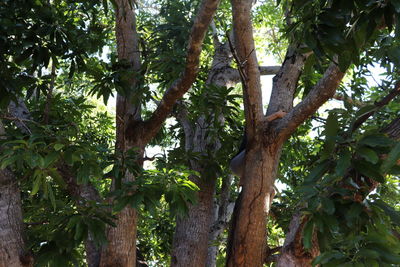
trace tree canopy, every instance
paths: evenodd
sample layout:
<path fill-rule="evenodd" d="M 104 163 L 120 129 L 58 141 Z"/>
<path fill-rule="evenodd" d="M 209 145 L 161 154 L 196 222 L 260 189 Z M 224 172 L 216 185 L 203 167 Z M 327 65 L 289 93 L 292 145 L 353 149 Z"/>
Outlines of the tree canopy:
<path fill-rule="evenodd" d="M 102 0 L 2 0 L 0 7 L 0 266 L 87 266 L 92 267 L 123 266 L 397 266 L 400 262 L 400 105 L 398 101 L 400 92 L 400 0 L 302 0 L 233 0 L 229 1 L 209 0 Z M 239 177 L 233 175 L 230 165 L 241 151 L 243 155 Z"/>

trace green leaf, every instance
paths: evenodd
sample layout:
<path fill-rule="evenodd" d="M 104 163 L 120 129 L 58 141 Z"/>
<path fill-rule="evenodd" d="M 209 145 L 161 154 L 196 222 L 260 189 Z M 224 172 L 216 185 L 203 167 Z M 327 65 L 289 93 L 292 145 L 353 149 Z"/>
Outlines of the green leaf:
<path fill-rule="evenodd" d="M 380 257 L 381 258 L 388 263 L 397 264 L 400 262 L 400 255 L 395 254 L 395 253 L 381 247 L 378 247 L 374 249 L 379 253 Z"/>
<path fill-rule="evenodd" d="M 357 153 L 367 161 L 373 163 L 371 164 L 376 164 L 379 160 L 379 158 L 376 152 L 368 147 L 362 146 L 357 149 Z"/>
<path fill-rule="evenodd" d="M 313 266 L 320 264 L 325 264 L 329 262 L 331 262 L 332 259 L 340 259 L 345 258 L 345 255 L 343 253 L 336 251 L 331 251 L 329 252 L 325 252 L 315 258 L 312 263 Z"/>
<path fill-rule="evenodd" d="M 381 169 L 383 173 L 387 173 L 397 162 L 397 161 L 400 157 L 400 143 L 399 141 L 389 153 L 387 158 L 383 161 L 381 168 Z"/>
<path fill-rule="evenodd" d="M 356 170 L 366 177 L 370 178 L 380 183 L 384 183 L 385 179 L 384 178 L 379 172 L 378 170 L 380 170 L 375 166 L 370 164 L 363 161 L 357 161 L 353 164 Z"/>
<path fill-rule="evenodd" d="M 82 220 L 80 220 L 80 221 L 76 223 L 75 230 L 74 239 L 77 241 L 81 241 L 83 239 L 84 233 L 87 227 L 86 226 Z"/>
<path fill-rule="evenodd" d="M 55 152 L 53 152 L 49 154 L 44 158 L 44 168 L 48 168 L 51 165 L 58 160 L 59 156 L 59 153 Z"/>
<path fill-rule="evenodd" d="M 325 158 L 329 158 L 335 147 L 335 143 L 338 130 L 339 130 L 339 126 L 337 114 L 334 112 L 330 112 L 330 113 L 327 119 L 325 127 L 325 138 L 324 149 L 322 153 L 322 157 Z"/>
<path fill-rule="evenodd" d="M 311 220 L 307 221 L 305 227 L 304 225 L 303 236 L 303 242 L 304 248 L 309 249 L 312 247 L 312 240 L 314 228 L 314 224 Z"/>
<path fill-rule="evenodd" d="M 360 145 L 366 145 L 372 147 L 388 147 L 392 145 L 393 143 L 393 141 L 389 138 L 382 134 L 372 134 L 364 137 L 357 143 Z"/>
<path fill-rule="evenodd" d="M 11 156 L 13 157 L 6 158 L 1 161 L 0 169 L 4 169 L 11 165 L 12 164 L 17 160 L 17 156 Z"/>
<path fill-rule="evenodd" d="M 325 225 L 329 228 L 330 232 L 337 232 L 339 228 L 339 224 L 337 219 L 334 215 L 324 214 L 321 217 Z"/>
<path fill-rule="evenodd" d="M 71 217 L 68 222 L 67 227 L 67 228 L 72 229 L 70 228 L 75 227 L 76 224 L 80 221 L 81 217 L 76 215 L 75 215 Z"/>
<path fill-rule="evenodd" d="M 56 209 L 56 202 L 53 190 L 52 189 L 52 185 L 51 187 L 50 183 L 46 183 L 48 188 L 48 193 L 50 200 L 51 204 L 52 204 L 54 212 Z"/>
<path fill-rule="evenodd" d="M 376 105 L 372 104 L 370 105 L 368 105 L 361 108 L 357 111 L 355 115 L 355 119 L 353 120 L 356 120 L 365 115 L 377 109 Z"/>
<path fill-rule="evenodd" d="M 335 170 L 336 175 L 340 177 L 344 176 L 347 170 L 351 165 L 351 154 L 349 150 L 347 149 L 346 149 L 339 154 L 339 159 L 337 162 L 337 164 Z"/>
<path fill-rule="evenodd" d="M 66 184 L 64 180 L 61 176 L 57 170 L 58 169 L 52 168 L 54 169 L 48 169 L 47 171 L 48 173 L 61 188 L 66 188 Z"/>
<path fill-rule="evenodd" d="M 335 211 L 335 205 L 333 201 L 328 198 L 323 198 L 321 199 L 323 210 L 324 208 L 324 211 L 330 215 L 332 215 Z"/>
<path fill-rule="evenodd" d="M 380 200 L 376 200 L 370 204 L 375 205 L 382 209 L 385 213 L 385 214 L 391 218 L 392 223 L 393 223 L 398 226 L 400 226 L 400 212 L 396 210 L 392 207 L 385 203 L 384 201 Z"/>
<path fill-rule="evenodd" d="M 34 181 L 31 193 L 31 195 L 35 195 L 38 192 L 42 182 L 42 178 L 43 176 L 41 170 L 37 169 L 36 169 L 34 173 L 35 180 Z"/>
<path fill-rule="evenodd" d="M 374 250 L 365 248 L 361 248 L 357 253 L 356 255 L 360 257 L 362 257 L 370 259 L 379 259 L 379 253 Z"/>
<path fill-rule="evenodd" d="M 305 183 L 314 183 L 324 175 L 328 170 L 331 164 L 332 163 L 328 160 L 326 160 L 318 164 L 317 165 L 317 166 L 313 168 L 309 175 L 305 178 Z"/>
<path fill-rule="evenodd" d="M 57 143 L 55 144 L 54 145 L 54 149 L 57 151 L 61 150 L 64 146 L 64 144 Z"/>
<path fill-rule="evenodd" d="M 389 48 L 388 52 L 388 56 L 392 62 L 396 64 L 398 66 L 400 66 L 400 47 L 392 47 L 390 48 Z"/>

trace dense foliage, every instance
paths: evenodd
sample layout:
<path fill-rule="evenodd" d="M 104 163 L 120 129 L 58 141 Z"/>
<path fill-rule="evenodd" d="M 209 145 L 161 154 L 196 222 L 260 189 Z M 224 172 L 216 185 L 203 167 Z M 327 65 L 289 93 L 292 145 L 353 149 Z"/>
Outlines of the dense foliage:
<path fill-rule="evenodd" d="M 115 140 L 114 102 L 116 94 L 127 95 L 126 82 L 132 74 L 140 78 L 132 100 L 140 103 L 145 118 L 149 117 L 163 94 L 179 76 L 184 66 L 189 33 L 199 1 L 137 1 L 137 23 L 142 61 L 140 72 L 135 73 L 123 62 L 117 60 L 113 31 L 114 1 L 40 0 L 3 0 L 0 5 L 0 126 L 4 125 L 6 136 L 0 136 L 0 168 L 12 170 L 21 191 L 27 245 L 35 260 L 35 266 L 86 266 L 84 241 L 91 237 L 98 248 L 107 243 L 106 229 L 115 225 L 115 215 L 128 205 L 139 210 L 138 248 L 141 259 L 153 267 L 169 265 L 176 216 L 187 216 L 188 206 L 198 203 L 196 192 L 200 190 L 191 177 L 201 175 L 189 166 L 194 161 L 207 167 L 201 179 L 217 176 L 215 202 L 220 198 L 224 181 L 230 176 L 229 161 L 236 153 L 242 137 L 244 120 L 240 85 L 228 88 L 207 83 L 215 50 L 213 38 L 225 43 L 231 29 L 230 3 L 223 0 L 214 20 L 213 30 L 205 39 L 198 78 L 149 146 L 155 152 L 155 157 L 146 157 L 146 167 L 137 166 L 135 148 L 121 154 L 114 150 Z M 338 90 L 343 99 L 331 101 L 300 127 L 284 146 L 277 179 L 279 184 L 268 225 L 268 243 L 270 247 L 282 247 L 291 217 L 297 212 L 307 219 L 301 239 L 306 250 L 313 246 L 313 236 L 316 231 L 321 254 L 313 262 L 325 266 L 394 266 L 400 262 L 400 196 L 399 181 L 400 136 L 389 135 L 384 128 L 398 117 L 400 106 L 394 95 L 389 103 L 379 104 L 392 90 L 399 91 L 400 39 L 400 0 L 385 1 L 258 1 L 254 10 L 255 30 L 266 34 L 256 36 L 257 52 L 281 62 L 290 39 L 297 40 L 297 44 L 304 46 L 304 52 L 314 52 L 308 58 L 296 92 L 297 100 L 303 99 L 322 75 L 328 61 L 338 55 L 338 64 L 342 70 L 349 69 L 345 81 Z M 185 150 L 185 132 L 177 117 L 182 108 L 189 110 L 188 121 L 195 126 L 200 119 L 208 130 L 207 138 L 221 144 L 221 148 L 209 147 L 206 154 Z M 96 200 L 83 200 L 75 188 L 92 184 L 99 194 Z M 26 117 L 20 118 L 11 115 L 8 108 L 11 102 L 22 103 L 27 107 Z M 218 265 L 223 267 L 227 234 L 226 228 L 219 239 Z M 239 192 L 237 180 L 229 184 L 231 204 Z M 124 183 L 123 178 L 127 172 L 136 174 L 135 182 Z M 383 74 L 377 78 L 378 65 Z M 288 23 L 282 17 L 288 13 Z"/>

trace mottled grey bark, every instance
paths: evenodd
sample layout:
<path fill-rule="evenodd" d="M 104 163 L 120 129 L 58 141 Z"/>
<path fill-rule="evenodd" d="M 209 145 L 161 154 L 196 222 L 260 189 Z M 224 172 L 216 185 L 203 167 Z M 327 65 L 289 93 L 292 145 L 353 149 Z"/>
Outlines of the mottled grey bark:
<path fill-rule="evenodd" d="M 8 168 L 0 170 L 0 267 L 24 267 L 33 266 L 33 256 L 26 250 L 23 235 L 24 230 L 21 204 L 20 191 L 18 185 L 18 180 Z M 0 120 L 0 139 L 5 133 L 4 128 L 2 123 Z"/>
<path fill-rule="evenodd" d="M 234 202 L 230 202 L 230 197 L 231 183 L 234 176 L 230 175 L 224 178 L 221 188 L 221 192 L 218 199 L 214 199 L 212 224 L 210 230 L 208 242 L 208 250 L 206 264 L 207 267 L 215 267 L 218 253 L 218 249 L 220 241 L 220 236 L 227 228 L 233 212 L 234 206 Z"/>
<path fill-rule="evenodd" d="M 171 266 L 212 266 L 206 263 L 210 243 L 214 241 L 215 236 L 210 235 L 211 228 L 215 223 L 213 213 L 214 206 L 213 201 L 215 193 L 215 184 L 217 176 L 210 177 L 205 174 L 208 168 L 195 160 L 190 160 L 189 164 L 191 169 L 200 173 L 201 177 L 196 177 L 192 176 L 191 179 L 199 186 L 198 201 L 197 205 L 190 205 L 188 215 L 182 218 L 177 218 L 176 228 L 173 243 L 173 249 L 171 257 Z M 204 121 L 206 116 L 202 115 L 194 122 L 189 121 L 184 104 L 181 104 L 179 112 L 176 117 L 184 130 L 185 138 L 185 150 L 188 152 L 195 152 L 207 157 L 207 153 L 216 153 L 221 146 L 218 139 L 210 138 L 213 123 Z M 216 49 L 208 79 L 206 84 L 212 84 L 218 86 L 231 86 L 238 82 L 237 78 L 237 70 L 230 67 L 231 59 L 231 54 L 228 45 L 218 43 Z M 212 118 L 222 124 L 224 123 L 224 118 L 222 116 Z M 214 240 L 209 240 L 211 236 Z"/>

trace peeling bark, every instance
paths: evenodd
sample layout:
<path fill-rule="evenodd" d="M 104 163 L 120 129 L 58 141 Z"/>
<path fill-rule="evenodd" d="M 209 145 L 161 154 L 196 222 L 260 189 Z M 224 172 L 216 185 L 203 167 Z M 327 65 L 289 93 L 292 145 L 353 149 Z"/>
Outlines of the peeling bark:
<path fill-rule="evenodd" d="M 212 224 L 210 230 L 208 242 L 208 249 L 206 265 L 208 267 L 215 267 L 217 258 L 219 238 L 224 231 L 228 226 L 230 220 L 233 213 L 234 203 L 230 201 L 230 187 L 232 180 L 233 176 L 231 175 L 224 178 L 219 199 L 214 201 L 213 212 L 213 217 Z"/>

